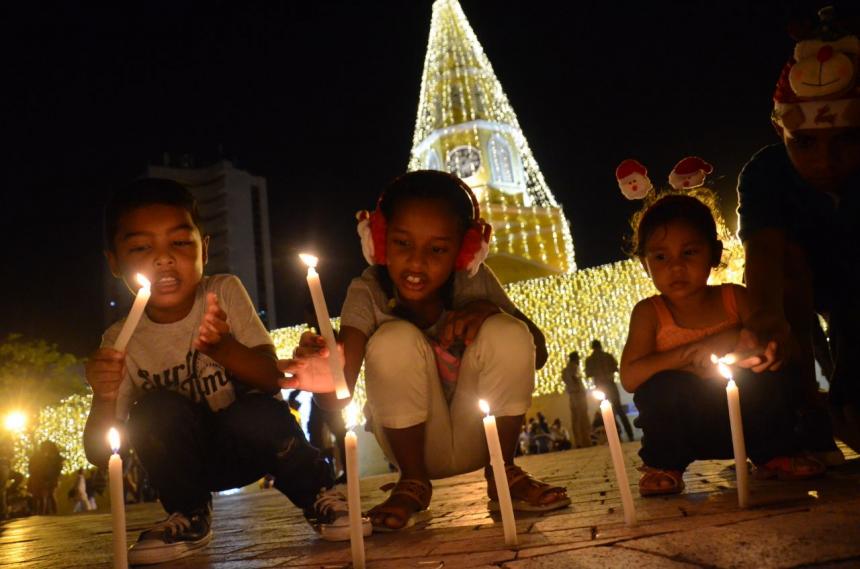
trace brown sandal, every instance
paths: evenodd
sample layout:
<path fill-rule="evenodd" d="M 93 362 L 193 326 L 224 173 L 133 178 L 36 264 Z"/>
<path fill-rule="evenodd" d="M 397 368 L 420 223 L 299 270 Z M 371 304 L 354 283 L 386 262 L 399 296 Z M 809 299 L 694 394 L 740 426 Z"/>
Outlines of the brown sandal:
<path fill-rule="evenodd" d="M 431 483 L 416 479 L 403 479 L 395 483 L 384 484 L 380 489 L 384 491 L 392 490 L 385 501 L 371 509 L 368 514 L 373 524 L 374 531 L 387 532 L 398 531 L 413 527 L 417 523 L 430 519 L 431 514 L 428 508 L 432 495 L 432 488 Z M 392 517 L 401 522 L 400 527 L 391 527 L 384 522 Z M 400 498 L 399 503 L 391 503 L 394 497 Z M 381 523 L 374 523 L 379 516 L 383 516 Z"/>
<path fill-rule="evenodd" d="M 676 470 L 666 470 L 654 468 L 643 465 L 639 470 L 643 473 L 639 481 L 639 492 L 641 496 L 667 495 L 680 493 L 684 490 L 685 486 L 683 479 L 683 472 Z"/>
<path fill-rule="evenodd" d="M 566 493 L 566 488 L 558 486 L 553 486 L 535 479 L 517 465 L 510 464 L 505 467 L 507 480 L 511 495 L 513 508 L 515 511 L 528 512 L 546 512 L 567 506 L 572 502 Z M 490 511 L 499 511 L 499 506 L 497 493 L 491 467 L 486 467 L 485 472 L 487 483 L 487 492 L 490 499 L 488 506 Z M 544 497 L 555 494 L 557 499 L 544 503 Z"/>

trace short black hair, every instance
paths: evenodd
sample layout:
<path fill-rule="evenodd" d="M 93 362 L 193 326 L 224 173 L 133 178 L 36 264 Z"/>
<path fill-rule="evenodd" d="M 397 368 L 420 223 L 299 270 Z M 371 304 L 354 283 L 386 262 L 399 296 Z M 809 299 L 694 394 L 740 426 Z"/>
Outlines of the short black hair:
<path fill-rule="evenodd" d="M 188 189 L 178 182 L 169 179 L 148 177 L 138 179 L 112 193 L 104 208 L 104 237 L 106 249 L 113 251 L 119 220 L 124 215 L 138 208 L 153 205 L 167 205 L 179 207 L 185 210 L 190 214 L 192 221 L 199 231 L 204 234 L 197 203 L 194 197 Z"/>
<path fill-rule="evenodd" d="M 593 339 L 591 343 L 591 348 L 594 349 L 601 348 L 602 350 L 602 345 L 599 339 Z"/>
<path fill-rule="evenodd" d="M 574 351 L 569 354 L 569 360 L 577 359 L 578 360 L 580 359 L 580 355 L 579 355 L 578 351 Z"/>
<path fill-rule="evenodd" d="M 404 203 L 417 199 L 436 200 L 445 204 L 453 215 L 457 218 L 461 232 L 465 233 L 476 217 L 469 187 L 457 177 L 446 172 L 431 170 L 419 170 L 404 174 L 394 179 L 384 190 L 379 203 L 379 208 L 386 220 L 390 221 L 399 207 Z"/>

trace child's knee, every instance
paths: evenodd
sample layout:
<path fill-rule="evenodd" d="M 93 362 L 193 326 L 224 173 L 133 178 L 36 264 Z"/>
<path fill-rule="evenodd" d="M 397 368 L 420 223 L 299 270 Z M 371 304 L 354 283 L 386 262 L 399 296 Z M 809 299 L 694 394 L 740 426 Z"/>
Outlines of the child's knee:
<path fill-rule="evenodd" d="M 257 445 L 266 446 L 265 441 L 271 441 L 274 446 L 279 446 L 283 440 L 297 437 L 304 438 L 301 428 L 289 410 L 287 404 L 264 394 L 248 394 L 235 402 L 223 412 L 224 428 L 234 437 L 238 440 Z"/>
<path fill-rule="evenodd" d="M 168 427 L 177 422 L 187 421 L 189 416 L 193 415 L 194 411 L 193 407 L 195 404 L 189 399 L 176 392 L 165 389 L 158 389 L 146 393 L 132 405 L 129 414 L 129 425 L 143 424 L 147 430 L 163 426 Z"/>
<path fill-rule="evenodd" d="M 479 349 L 493 348 L 493 354 L 499 358 L 508 358 L 512 361 L 519 361 L 524 359 L 533 360 L 535 351 L 534 340 L 526 324 L 520 320 L 506 313 L 499 313 L 485 319 L 475 340 L 475 346 Z"/>
<path fill-rule="evenodd" d="M 419 354 L 426 349 L 427 341 L 422 331 L 412 324 L 401 320 L 396 320 L 384 324 L 378 328 L 368 340 L 366 358 L 369 361 L 376 358 L 391 359 L 391 354 L 396 354 L 400 357 Z"/>
<path fill-rule="evenodd" d="M 690 381 L 702 381 L 694 375 L 676 370 L 665 370 L 655 374 L 638 388 L 633 395 L 634 403 L 639 409 L 646 408 L 664 408 L 673 407 L 679 397 L 686 389 L 685 388 Z"/>
<path fill-rule="evenodd" d="M 420 374 L 414 373 L 415 369 L 435 360 L 432 349 L 422 331 L 412 324 L 404 321 L 394 321 L 383 325 L 369 338 L 365 360 L 366 375 L 373 380 L 368 382 L 368 388 L 378 392 L 380 388 L 388 390 L 390 382 L 395 382 L 389 387 L 400 388 L 409 377 L 421 382 Z"/>

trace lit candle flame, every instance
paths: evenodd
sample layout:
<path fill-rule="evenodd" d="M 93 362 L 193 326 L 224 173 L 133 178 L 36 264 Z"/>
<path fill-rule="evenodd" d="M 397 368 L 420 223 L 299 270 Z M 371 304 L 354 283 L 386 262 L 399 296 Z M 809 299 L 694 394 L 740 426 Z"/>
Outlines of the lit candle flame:
<path fill-rule="evenodd" d="M 119 452 L 120 444 L 120 437 L 119 433 L 116 428 L 111 427 L 108 433 L 108 441 L 113 453 L 115 454 Z"/>
<path fill-rule="evenodd" d="M 346 406 L 345 411 L 345 425 L 347 429 L 354 429 L 358 425 L 359 421 L 359 412 L 358 408 L 354 402 L 352 402 Z"/>
<path fill-rule="evenodd" d="M 142 274 L 137 272 L 136 277 L 137 282 L 141 285 L 141 287 L 145 289 L 150 289 L 151 285 L 150 281 Z"/>
<path fill-rule="evenodd" d="M 478 404 L 481 411 L 485 413 L 488 417 L 490 414 L 490 409 L 489 405 L 485 400 L 481 399 Z"/>
<path fill-rule="evenodd" d="M 316 256 L 306 253 L 302 253 L 298 255 L 304 264 L 305 263 L 309 268 L 316 268 L 319 260 Z"/>
<path fill-rule="evenodd" d="M 592 395 L 599 401 L 603 401 L 606 399 L 606 395 L 600 390 L 594 390 L 592 391 Z"/>
<path fill-rule="evenodd" d="M 710 360 L 717 366 L 718 371 L 726 380 L 733 381 L 733 376 L 729 365 L 737 360 L 731 353 L 721 358 L 712 353 Z"/>
<path fill-rule="evenodd" d="M 716 354 L 711 354 L 710 359 L 712 363 L 716 364 L 723 363 L 727 365 L 734 365 L 737 361 L 737 357 L 734 353 L 729 353 L 722 357 L 717 357 Z"/>

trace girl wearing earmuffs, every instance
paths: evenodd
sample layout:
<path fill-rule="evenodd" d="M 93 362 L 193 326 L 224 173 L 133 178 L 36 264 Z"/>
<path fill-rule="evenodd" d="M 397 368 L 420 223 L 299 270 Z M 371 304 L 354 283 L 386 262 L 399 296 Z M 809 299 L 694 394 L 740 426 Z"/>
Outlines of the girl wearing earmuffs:
<path fill-rule="evenodd" d="M 361 212 L 358 217 L 363 253 L 371 266 L 350 284 L 340 319 L 347 381 L 353 386 L 364 361 L 366 374 L 367 408 L 377 439 L 389 459 L 399 467 L 400 477 L 387 499 L 369 512 L 376 531 L 398 531 L 428 518 L 432 489 L 430 481 L 485 468 L 491 510 L 498 507 L 478 400 L 487 400 L 497 421 L 508 480 L 516 510 L 545 511 L 569 505 L 565 489 L 539 482 L 512 463 L 522 420 L 530 404 L 536 371 L 548 358 L 543 334 L 509 299 L 492 272 L 483 262 L 487 254 L 491 227 L 480 218 L 478 203 L 471 189 L 457 177 L 440 171 L 415 171 L 398 177 L 384 190 L 373 213 Z"/>

